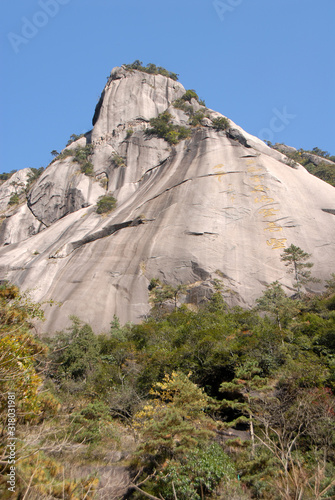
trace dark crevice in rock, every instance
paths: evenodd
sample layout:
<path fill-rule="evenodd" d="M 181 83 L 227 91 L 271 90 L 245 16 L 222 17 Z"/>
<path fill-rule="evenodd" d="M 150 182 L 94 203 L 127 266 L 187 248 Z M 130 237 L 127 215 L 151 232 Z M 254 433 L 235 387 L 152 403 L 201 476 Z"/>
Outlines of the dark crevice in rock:
<path fill-rule="evenodd" d="M 104 89 L 97 104 L 95 110 L 94 115 L 92 121 L 93 127 L 99 118 L 101 109 L 103 102 L 105 94 L 105 90 Z"/>
<path fill-rule="evenodd" d="M 46 223 L 36 216 L 36 215 L 33 210 L 32 206 L 29 201 L 29 199 L 27 199 L 27 206 L 30 211 L 36 220 L 45 227 L 48 227 Z M 40 233 L 40 230 L 39 231 Z"/>
<path fill-rule="evenodd" d="M 217 235 L 220 233 L 206 232 L 208 231 L 203 232 L 187 231 L 183 234 L 194 236 L 212 235 Z"/>
<path fill-rule="evenodd" d="M 166 163 L 171 157 L 169 155 L 169 157 L 163 160 L 157 165 L 153 167 L 152 167 L 145 172 L 141 177 L 139 181 L 135 181 L 138 182 L 142 181 L 146 174 L 147 174 L 153 170 L 158 168 Z"/>
<path fill-rule="evenodd" d="M 228 172 L 219 172 L 197 176 L 193 178 L 186 179 L 177 184 L 174 185 L 166 189 L 162 192 L 153 197 L 146 201 L 142 204 L 137 207 L 137 209 L 140 208 L 147 203 L 156 199 L 167 192 L 187 182 L 192 181 L 198 179 L 209 177 L 218 176 L 222 175 L 240 173 L 244 173 L 244 171 L 230 171 Z"/>
<path fill-rule="evenodd" d="M 130 227 L 134 227 L 149 221 L 142 216 L 139 216 L 134 219 L 121 223 L 116 223 L 108 225 L 102 229 L 92 234 L 90 234 L 79 240 L 73 242 L 68 245 L 65 251 L 65 253 L 61 250 L 50 256 L 50 258 L 64 257 L 69 255 L 75 250 L 87 244 L 103 238 L 107 237 L 124 228 Z"/>
<path fill-rule="evenodd" d="M 329 213 L 333 215 L 335 215 L 335 209 L 322 209 L 323 212 Z"/>
<path fill-rule="evenodd" d="M 246 139 L 239 130 L 231 128 L 227 132 L 227 137 L 229 138 L 237 141 L 242 145 L 247 148 L 251 148 L 252 147 L 248 144 Z"/>
<path fill-rule="evenodd" d="M 191 261 L 192 270 L 194 274 L 200 278 L 202 280 L 206 280 L 210 277 L 210 273 L 209 273 L 205 270 L 199 266 L 197 262 Z"/>

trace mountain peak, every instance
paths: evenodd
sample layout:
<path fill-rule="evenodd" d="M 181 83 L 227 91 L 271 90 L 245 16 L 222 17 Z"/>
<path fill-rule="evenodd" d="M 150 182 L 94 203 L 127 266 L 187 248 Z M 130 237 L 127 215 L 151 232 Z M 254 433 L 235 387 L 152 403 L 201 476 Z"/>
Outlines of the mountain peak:
<path fill-rule="evenodd" d="M 112 70 L 95 111 L 93 130 L 68 146 L 45 170 L 29 191 L 26 201 L 7 214 L 0 235 L 6 246 L 1 249 L 0 279 L 8 279 L 26 289 L 33 289 L 33 298 L 38 301 L 52 299 L 63 303 L 62 307 L 48 310 L 45 329 L 53 331 L 67 326 L 69 315 L 74 314 L 91 323 L 96 331 L 106 330 L 115 313 L 122 321 L 141 321 L 150 309 L 148 287 L 152 278 L 175 285 L 183 284 L 187 287 L 186 302 L 198 305 L 213 293 L 217 280 L 221 280 L 225 300 L 231 304 L 252 305 L 267 284 L 279 280 L 288 293 L 293 293 L 293 281 L 280 257 L 282 251 L 293 243 L 313 255 L 315 276 L 326 280 L 335 269 L 334 188 L 311 175 L 300 165 L 290 161 L 284 154 L 271 148 L 219 113 L 209 109 L 198 99 L 194 91 L 188 91 L 169 75 L 147 72 L 123 66 Z M 312 285 L 310 290 L 321 290 L 320 285 Z"/>

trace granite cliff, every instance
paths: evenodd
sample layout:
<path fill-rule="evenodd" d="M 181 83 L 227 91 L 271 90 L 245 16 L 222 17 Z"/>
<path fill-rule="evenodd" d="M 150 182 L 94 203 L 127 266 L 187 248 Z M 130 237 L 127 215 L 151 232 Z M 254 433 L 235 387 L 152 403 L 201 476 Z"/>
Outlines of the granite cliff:
<path fill-rule="evenodd" d="M 268 284 L 278 279 L 289 294 L 294 292 L 292 279 L 280 258 L 283 249 L 293 243 L 312 255 L 313 274 L 324 281 L 335 269 L 335 188 L 306 172 L 303 167 L 244 131 L 230 120 L 226 131 L 212 125 L 221 114 L 203 107 L 194 97 L 187 102 L 194 114 L 201 113 L 197 125 L 190 126 L 189 108 L 179 109 L 172 104 L 186 94 L 181 83 L 160 74 L 154 75 L 122 67 L 113 69 L 95 111 L 92 130 L 71 144 L 53 161 L 30 189 L 24 203 L 6 208 L 14 187 L 12 178 L 0 185 L 1 215 L 3 221 L 0 230 L 0 278 L 10 280 L 24 289 L 30 289 L 35 301 L 53 299 L 62 303 L 61 307 L 48 308 L 44 330 L 55 331 L 69 325 L 69 315 L 74 314 L 89 322 L 97 332 L 107 329 L 115 313 L 123 321 L 142 321 L 150 309 L 148 287 L 151 277 L 175 285 L 182 283 L 190 286 L 184 301 L 198 303 L 210 296 L 217 278 L 224 284 L 224 297 L 230 303 L 250 307 Z M 171 116 L 171 124 L 192 129 L 189 137 L 174 144 L 147 132 L 151 119 L 167 111 Z M 117 206 L 112 212 L 100 215 L 95 209 L 98 198 L 110 192 L 117 200 Z M 89 152 L 90 171 L 88 176 L 76 156 L 77 152 Z M 24 170 L 17 173 L 20 182 L 26 184 L 26 175 Z M 322 290 L 322 285 L 310 284 L 310 290 Z"/>

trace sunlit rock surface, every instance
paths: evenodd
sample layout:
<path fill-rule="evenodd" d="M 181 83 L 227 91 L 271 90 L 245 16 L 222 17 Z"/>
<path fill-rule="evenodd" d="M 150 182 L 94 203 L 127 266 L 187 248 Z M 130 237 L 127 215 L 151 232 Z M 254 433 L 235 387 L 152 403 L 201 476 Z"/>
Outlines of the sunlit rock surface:
<path fill-rule="evenodd" d="M 244 131 L 232 122 L 230 131 L 216 131 L 211 124 L 211 118 L 223 116 L 209 109 L 203 126 L 193 128 L 192 137 L 172 146 L 162 139 L 144 134 L 151 118 L 168 109 L 176 124 L 187 125 L 188 117 L 184 112 L 173 107 L 172 102 L 186 91 L 181 84 L 163 76 L 116 68 L 112 72 L 95 113 L 93 130 L 80 142 L 92 141 L 94 148 L 93 161 L 95 177 L 88 177 L 81 173 L 78 164 L 68 157 L 49 166 L 28 195 L 28 205 L 21 209 L 27 216 L 27 209 L 44 227 L 21 241 L 14 241 L 0 250 L 0 279 L 9 279 L 25 289 L 32 289 L 33 299 L 41 301 L 51 298 L 62 303 L 62 307 L 46 308 L 47 320 L 41 328 L 51 332 L 69 325 L 69 315 L 73 314 L 90 323 L 96 332 L 108 329 L 115 313 L 121 322 L 142 320 L 149 311 L 148 283 L 154 277 L 175 285 L 182 283 L 191 285 L 185 300 L 197 303 L 210 295 L 215 279 L 220 279 L 225 287 L 224 296 L 228 303 L 250 306 L 269 283 L 279 279 L 288 293 L 293 293 L 293 279 L 280 259 L 283 249 L 293 243 L 312 255 L 314 275 L 325 281 L 335 269 L 335 188 L 308 173 L 301 165 L 289 166 L 285 156 Z M 118 201 L 116 210 L 107 215 L 97 215 L 95 206 L 97 198 L 108 190 Z M 119 166 L 112 158 L 116 154 L 124 158 L 124 164 Z M 322 290 L 322 284 L 310 284 L 309 290 Z M 200 105 L 194 101 L 195 110 Z"/>

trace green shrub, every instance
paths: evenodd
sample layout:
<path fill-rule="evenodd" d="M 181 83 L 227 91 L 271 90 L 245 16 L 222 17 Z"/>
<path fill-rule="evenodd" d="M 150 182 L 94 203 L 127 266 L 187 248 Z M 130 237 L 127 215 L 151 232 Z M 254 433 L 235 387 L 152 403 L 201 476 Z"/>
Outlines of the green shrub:
<path fill-rule="evenodd" d="M 64 149 L 58 156 L 53 159 L 52 163 L 56 161 L 62 160 L 68 157 L 73 157 L 73 161 L 79 163 L 81 172 L 88 176 L 94 176 L 94 168 L 92 162 L 88 159 L 93 153 L 94 148 L 93 144 L 87 144 L 86 146 L 68 149 Z M 68 146 L 73 141 L 68 141 Z M 81 136 L 75 136 L 78 138 Z"/>
<path fill-rule="evenodd" d="M 128 129 L 126 135 L 126 139 L 128 139 L 132 136 L 134 132 L 133 129 Z"/>
<path fill-rule="evenodd" d="M 198 111 L 192 115 L 189 120 L 189 124 L 192 126 L 200 126 L 202 125 L 202 121 L 205 117 L 205 113 L 202 111 Z"/>
<path fill-rule="evenodd" d="M 97 207 L 96 212 L 99 214 L 108 213 L 112 211 L 116 206 L 117 200 L 110 194 L 106 194 L 106 195 L 99 197 L 98 201 L 97 202 Z"/>
<path fill-rule="evenodd" d="M 113 436 L 113 429 L 111 425 L 108 408 L 105 404 L 99 401 L 95 401 L 92 403 L 88 403 L 82 410 L 71 415 L 71 421 L 70 429 L 74 435 L 74 440 L 77 442 L 94 443 L 98 442 L 103 438 L 109 437 Z"/>
<path fill-rule="evenodd" d="M 114 152 L 111 158 L 111 159 L 114 164 L 119 167 L 122 166 L 126 166 L 125 162 L 125 158 L 120 155 Z"/>
<path fill-rule="evenodd" d="M 35 181 L 41 176 L 44 171 L 44 167 L 40 167 L 39 169 L 33 168 L 31 168 L 31 172 L 28 175 L 28 181 L 25 190 L 27 192 Z"/>
<path fill-rule="evenodd" d="M 56 161 L 62 160 L 68 157 L 76 155 L 74 149 L 65 149 L 52 160 L 51 164 L 55 162 Z"/>
<path fill-rule="evenodd" d="M 188 113 L 194 109 L 190 105 L 185 103 L 190 103 L 192 99 L 195 99 L 199 104 L 204 105 L 205 105 L 203 100 L 201 101 L 200 101 L 198 96 L 194 89 L 189 89 L 178 99 L 175 100 L 173 104 L 175 108 L 181 109 Z"/>
<path fill-rule="evenodd" d="M 187 103 L 187 102 L 180 98 L 180 99 L 175 100 L 173 103 L 173 105 L 175 108 L 183 110 L 186 114 L 191 115 L 193 112 L 193 106 Z"/>
<path fill-rule="evenodd" d="M 80 380 L 86 380 L 89 374 L 94 368 L 98 361 L 99 357 L 99 346 L 98 341 L 91 328 L 88 324 L 83 324 L 77 317 L 71 317 L 73 323 L 71 327 L 66 333 L 59 334 L 57 338 L 51 340 L 51 346 L 53 349 L 52 360 L 56 369 L 52 373 L 52 378 L 59 381 L 63 381 L 67 379 Z"/>
<path fill-rule="evenodd" d="M 214 118 L 212 121 L 213 127 L 217 130 L 225 130 L 229 128 L 230 127 L 230 123 L 228 119 L 224 117 L 217 117 L 219 118 Z"/>
<path fill-rule="evenodd" d="M 18 194 L 17 193 L 13 193 L 15 194 L 12 194 L 8 203 L 8 205 L 16 205 L 20 203 L 20 199 Z"/>
<path fill-rule="evenodd" d="M 82 147 L 76 148 L 74 154 L 74 161 L 78 163 L 79 163 L 82 174 L 83 173 L 88 176 L 93 176 L 94 174 L 94 168 L 92 163 L 89 159 L 93 152 L 94 146 L 91 144 L 87 144 L 86 146 Z"/>
<path fill-rule="evenodd" d="M 208 494 L 213 493 L 216 487 L 223 478 L 230 480 L 236 475 L 233 464 L 231 460 L 218 444 L 214 443 L 205 448 L 196 448 L 187 454 L 180 460 L 169 460 L 163 471 L 159 473 L 158 487 L 157 492 L 161 493 L 166 500 L 173 500 L 177 497 L 180 500 L 200 500 L 204 498 L 203 493 Z M 174 485 L 176 496 L 174 496 L 172 484 Z"/>
<path fill-rule="evenodd" d="M 88 161 L 85 161 L 81 166 L 80 168 L 82 173 L 88 176 L 94 176 L 94 168 L 92 162 Z"/>
<path fill-rule="evenodd" d="M 75 149 L 74 160 L 75 161 L 79 163 L 82 163 L 87 160 L 90 155 L 92 155 L 93 151 L 94 148 L 92 144 L 87 144 L 87 145 L 83 147 L 79 147 Z"/>
<path fill-rule="evenodd" d="M 180 98 L 183 99 L 185 101 L 191 102 L 192 98 L 197 99 L 195 100 L 199 101 L 199 98 L 197 94 L 194 89 L 188 89 L 190 90 L 186 90 L 185 94 Z"/>
<path fill-rule="evenodd" d="M 144 132 L 148 135 L 156 135 L 161 138 L 165 139 L 169 144 L 176 144 L 182 140 L 188 138 L 191 134 L 191 130 L 183 126 L 175 125 L 171 122 L 172 115 L 166 111 L 162 113 L 156 118 L 151 119 L 150 122 L 151 127 Z"/>
<path fill-rule="evenodd" d="M 154 64 L 152 63 L 148 63 L 146 67 L 142 65 L 144 64 L 139 60 L 135 60 L 132 64 L 124 64 L 123 66 L 128 70 L 136 70 L 144 72 L 150 74 L 160 74 L 174 80 L 178 80 L 178 76 L 176 73 L 170 72 L 164 68 L 162 67 L 158 67 Z"/>

